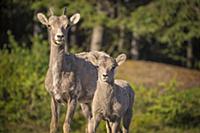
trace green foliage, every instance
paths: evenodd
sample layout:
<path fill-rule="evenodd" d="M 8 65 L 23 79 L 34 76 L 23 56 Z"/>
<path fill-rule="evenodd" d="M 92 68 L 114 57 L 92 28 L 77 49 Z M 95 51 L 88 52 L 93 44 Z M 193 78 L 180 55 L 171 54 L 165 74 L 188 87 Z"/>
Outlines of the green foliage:
<path fill-rule="evenodd" d="M 11 34 L 9 34 L 11 51 L 4 49 L 0 51 L 0 61 L 1 59 L 0 67 L 2 71 L 0 71 L 0 85 L 1 83 L 0 92 L 0 110 L 1 122 L 5 124 L 5 123 L 9 124 L 11 122 L 15 122 L 19 123 L 23 121 L 24 122 L 30 120 L 34 120 L 42 116 L 43 120 L 38 120 L 35 124 L 43 124 L 47 123 L 44 120 L 47 120 L 49 116 L 46 112 L 49 108 L 49 104 L 46 104 L 49 98 L 47 93 L 44 89 L 44 83 L 43 85 L 45 73 L 48 65 L 47 62 L 48 57 L 46 56 L 48 52 L 48 46 L 46 41 L 42 41 L 38 36 L 33 38 L 32 50 L 22 47 L 18 47 L 17 43 L 14 38 Z"/>
<path fill-rule="evenodd" d="M 200 106 L 200 102 L 199 98 L 200 96 L 200 92 L 199 88 L 195 88 L 186 90 L 177 90 L 176 87 L 176 83 L 173 79 L 171 83 L 166 84 L 162 84 L 161 87 L 162 89 L 155 88 L 149 89 L 142 87 L 136 87 L 135 89 L 136 97 L 134 109 L 134 116 L 133 121 L 131 126 L 133 127 L 132 131 L 137 133 L 138 132 L 174 132 L 180 132 L 184 131 L 189 132 L 196 132 L 200 130 L 199 127 L 200 127 L 199 122 L 200 124 L 200 111 L 198 107 Z"/>
<path fill-rule="evenodd" d="M 156 101 L 156 105 L 152 106 L 154 107 L 149 108 L 150 111 L 155 114 L 160 114 L 160 115 L 165 123 L 175 127 L 180 126 L 184 128 L 193 127 L 195 127 L 199 126 L 200 120 L 200 111 L 198 108 L 200 104 L 200 100 L 198 100 L 198 98 L 200 95 L 200 93 L 199 88 L 195 88 L 197 89 L 187 90 L 183 92 L 179 92 L 175 91 L 177 90 L 164 92 L 165 93 L 158 98 L 160 99 Z"/>
<path fill-rule="evenodd" d="M 169 1 L 163 0 L 156 0 L 147 5 L 139 7 L 136 11 L 132 12 L 131 22 L 129 26 L 137 35 L 143 35 L 154 34 L 155 37 L 162 42 L 171 44 L 172 45 L 180 45 L 184 42 L 191 39 L 200 37 L 199 31 L 200 27 L 199 25 L 200 19 L 200 12 L 199 14 L 200 6 L 200 1 L 198 0 L 188 1 L 190 0 L 167 0 Z"/>
<path fill-rule="evenodd" d="M 141 38 L 145 37 L 146 38 L 153 38 L 157 40 L 160 44 L 167 44 L 167 46 L 163 51 L 164 54 L 173 59 L 177 61 L 180 61 L 185 63 L 187 59 L 184 55 L 179 53 L 186 51 L 186 47 L 185 44 L 195 39 L 200 37 L 200 24 L 199 26 L 200 20 L 200 1 L 198 0 L 153 0 L 153 1 L 146 5 L 138 7 L 135 11 L 131 13 L 131 17 L 130 19 L 131 23 L 128 24 L 128 27 L 134 32 L 135 36 L 137 36 Z"/>

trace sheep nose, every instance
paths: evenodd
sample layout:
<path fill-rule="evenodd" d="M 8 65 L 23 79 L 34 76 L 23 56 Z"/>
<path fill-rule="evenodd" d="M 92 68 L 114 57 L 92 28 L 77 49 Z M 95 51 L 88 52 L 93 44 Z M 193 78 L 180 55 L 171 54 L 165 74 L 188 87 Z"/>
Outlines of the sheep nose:
<path fill-rule="evenodd" d="M 64 38 L 64 35 L 62 34 L 60 34 L 56 36 L 58 37 L 56 38 L 60 39 Z"/>
<path fill-rule="evenodd" d="M 107 74 L 103 74 L 103 77 L 108 77 L 108 75 Z"/>

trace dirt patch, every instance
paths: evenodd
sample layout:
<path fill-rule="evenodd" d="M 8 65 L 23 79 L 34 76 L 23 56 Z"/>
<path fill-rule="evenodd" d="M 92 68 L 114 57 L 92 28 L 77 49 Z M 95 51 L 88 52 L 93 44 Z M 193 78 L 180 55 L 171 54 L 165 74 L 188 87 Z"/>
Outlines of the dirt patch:
<path fill-rule="evenodd" d="M 168 83 L 173 80 L 176 80 L 177 82 L 177 87 L 180 88 L 185 88 L 200 87 L 200 71 L 188 69 L 171 65 L 164 64 L 147 61 L 133 61 L 127 60 L 123 65 L 118 68 L 116 78 L 124 79 L 134 84 L 138 85 L 142 85 L 146 87 L 159 87 L 161 83 Z"/>

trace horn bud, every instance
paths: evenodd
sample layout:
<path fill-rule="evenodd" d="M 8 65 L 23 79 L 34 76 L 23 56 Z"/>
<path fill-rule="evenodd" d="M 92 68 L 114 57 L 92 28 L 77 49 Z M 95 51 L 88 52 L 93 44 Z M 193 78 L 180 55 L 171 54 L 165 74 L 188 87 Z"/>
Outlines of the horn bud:
<path fill-rule="evenodd" d="M 63 15 L 66 15 L 67 11 L 67 9 L 68 8 L 64 7 Z"/>
<path fill-rule="evenodd" d="M 51 8 L 49 8 L 49 12 L 50 16 L 53 16 L 54 14 L 53 9 Z"/>

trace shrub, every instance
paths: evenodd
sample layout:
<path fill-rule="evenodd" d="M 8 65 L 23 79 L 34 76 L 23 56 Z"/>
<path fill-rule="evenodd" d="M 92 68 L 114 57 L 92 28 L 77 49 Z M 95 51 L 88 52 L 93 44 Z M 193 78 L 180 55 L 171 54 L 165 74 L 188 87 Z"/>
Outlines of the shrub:
<path fill-rule="evenodd" d="M 199 108 L 200 104 L 200 88 L 196 88 L 183 90 L 177 90 L 175 80 L 172 80 L 170 83 L 162 85 L 162 89 L 157 88 L 153 88 L 135 87 L 136 98 L 135 102 L 134 111 L 134 116 L 132 124 L 132 132 L 160 132 L 158 131 L 167 132 L 180 132 L 184 131 L 193 132 L 193 131 L 194 130 L 190 131 L 193 127 L 195 131 L 199 130 L 200 116 L 200 112 Z"/>
<path fill-rule="evenodd" d="M 42 41 L 40 37 L 37 36 L 32 39 L 33 44 L 32 45 L 32 50 L 24 47 L 19 47 L 13 36 L 9 33 L 11 51 L 4 49 L 0 51 L 0 70 L 1 68 L 0 75 L 0 111 L 1 123 L 8 124 L 11 122 L 20 122 L 24 121 L 33 120 L 37 118 L 41 118 L 42 119 L 37 119 L 36 123 L 40 123 L 46 124 L 45 120 L 49 119 L 49 114 L 47 115 L 45 110 L 49 108 L 49 104 L 47 104 L 48 97 L 43 85 L 44 77 L 48 64 L 47 65 L 48 56 L 47 58 L 48 49 L 48 45 L 46 41 Z"/>

